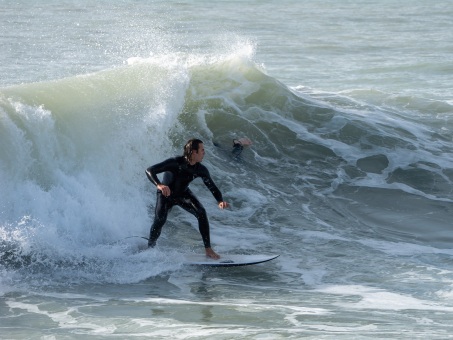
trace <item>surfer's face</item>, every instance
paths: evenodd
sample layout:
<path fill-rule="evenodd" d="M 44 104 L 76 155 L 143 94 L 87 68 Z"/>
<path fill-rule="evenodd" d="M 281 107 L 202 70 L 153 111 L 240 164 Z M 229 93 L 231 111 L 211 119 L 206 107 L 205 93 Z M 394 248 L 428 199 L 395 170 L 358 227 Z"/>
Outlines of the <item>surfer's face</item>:
<path fill-rule="evenodd" d="M 200 143 L 198 149 L 193 151 L 192 156 L 191 158 L 192 162 L 197 163 L 202 161 L 204 157 L 205 153 L 205 151 L 203 143 Z"/>

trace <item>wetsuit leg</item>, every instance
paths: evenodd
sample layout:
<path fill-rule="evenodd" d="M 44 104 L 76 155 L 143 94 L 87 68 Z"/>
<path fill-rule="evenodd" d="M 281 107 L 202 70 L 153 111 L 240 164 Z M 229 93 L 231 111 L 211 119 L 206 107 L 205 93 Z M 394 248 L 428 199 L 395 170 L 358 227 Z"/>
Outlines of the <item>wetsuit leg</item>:
<path fill-rule="evenodd" d="M 203 206 L 199 201 L 193 194 L 192 192 L 188 191 L 184 196 L 178 199 L 177 203 L 180 207 L 194 215 L 198 221 L 199 231 L 202 237 L 205 248 L 211 248 L 210 241 L 210 233 L 209 224 L 205 208 Z"/>
<path fill-rule="evenodd" d="M 161 233 L 161 230 L 167 219 L 168 213 L 173 205 L 171 200 L 167 198 L 159 191 L 157 194 L 156 198 L 155 215 L 153 223 L 150 230 L 150 234 L 148 242 L 148 247 L 154 247 L 156 244 L 156 242 L 159 237 Z"/>

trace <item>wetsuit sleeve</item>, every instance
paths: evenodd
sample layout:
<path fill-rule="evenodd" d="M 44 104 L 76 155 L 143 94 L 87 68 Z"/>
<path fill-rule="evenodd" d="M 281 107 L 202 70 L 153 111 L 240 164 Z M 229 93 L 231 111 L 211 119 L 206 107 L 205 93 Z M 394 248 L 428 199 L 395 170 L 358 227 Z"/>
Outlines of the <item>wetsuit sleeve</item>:
<path fill-rule="evenodd" d="M 233 146 L 232 153 L 235 159 L 241 158 L 240 157 L 240 156 L 244 148 L 241 142 L 237 140 L 233 140 Z"/>
<path fill-rule="evenodd" d="M 173 170 L 173 169 L 178 167 L 178 163 L 177 162 L 174 158 L 170 158 L 160 163 L 154 165 L 147 168 L 146 173 L 147 176 L 150 181 L 155 185 L 162 184 L 157 176 L 157 174 L 164 172 Z"/>
<path fill-rule="evenodd" d="M 209 172 L 206 167 L 203 167 L 201 176 L 204 183 L 213 195 L 217 202 L 223 202 L 223 198 L 222 194 L 211 178 Z"/>

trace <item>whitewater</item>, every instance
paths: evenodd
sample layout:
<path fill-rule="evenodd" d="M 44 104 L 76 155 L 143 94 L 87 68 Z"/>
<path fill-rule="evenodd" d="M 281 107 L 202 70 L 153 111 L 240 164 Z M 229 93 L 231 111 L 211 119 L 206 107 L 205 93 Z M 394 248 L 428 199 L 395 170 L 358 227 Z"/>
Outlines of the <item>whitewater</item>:
<path fill-rule="evenodd" d="M 452 231 L 453 193 L 453 66 L 452 10 L 450 1 L 403 3 L 394 0 L 372 1 L 143 1 L 46 1 L 0 1 L 0 146 L 0 338 L 5 339 L 288 339 L 448 339 L 453 331 L 453 240 Z M 146 238 L 153 218 L 156 189 L 145 176 L 146 167 L 179 154 L 189 138 L 203 139 L 206 151 L 203 162 L 231 208 L 222 211 L 202 182 L 195 180 L 190 186 L 207 210 L 211 226 L 211 243 L 218 254 L 281 254 L 275 261 L 248 267 L 207 269 L 183 266 L 184 254 L 204 252 L 196 218 L 180 209 L 173 208 L 155 249 L 146 249 Z M 236 158 L 231 152 L 232 140 L 246 136 L 254 142 Z"/>

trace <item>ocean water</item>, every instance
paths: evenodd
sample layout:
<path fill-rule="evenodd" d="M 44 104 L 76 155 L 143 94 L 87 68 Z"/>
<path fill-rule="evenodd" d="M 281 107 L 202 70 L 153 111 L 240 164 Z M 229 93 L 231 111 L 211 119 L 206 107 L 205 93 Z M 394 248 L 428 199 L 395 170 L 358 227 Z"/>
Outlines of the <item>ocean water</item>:
<path fill-rule="evenodd" d="M 0 1 L 0 339 L 447 339 L 453 337 L 453 139 L 453 30 L 451 1 L 320 1 L 316 0 L 246 1 Z M 277 259 L 266 264 L 226 269 L 201 269 L 183 266 L 183 254 L 203 252 L 195 218 L 175 207 L 154 250 L 144 250 L 145 241 L 136 236 L 147 236 L 153 216 L 155 190 L 143 173 L 148 166 L 182 152 L 182 146 L 192 136 L 203 139 L 207 153 L 204 162 L 232 209 L 221 211 L 200 180 L 190 186 L 208 210 L 213 248 L 220 254 L 280 253 Z M 231 154 L 232 138 L 249 137 L 254 143 L 236 159 Z"/>

